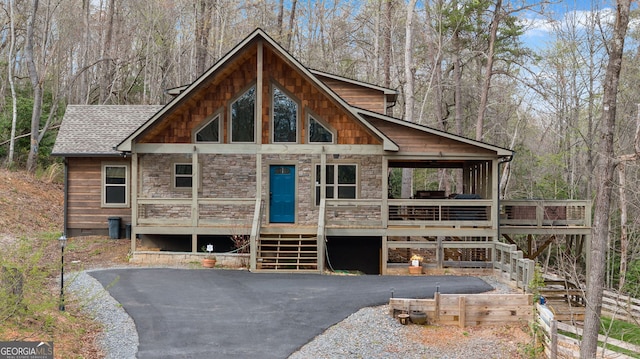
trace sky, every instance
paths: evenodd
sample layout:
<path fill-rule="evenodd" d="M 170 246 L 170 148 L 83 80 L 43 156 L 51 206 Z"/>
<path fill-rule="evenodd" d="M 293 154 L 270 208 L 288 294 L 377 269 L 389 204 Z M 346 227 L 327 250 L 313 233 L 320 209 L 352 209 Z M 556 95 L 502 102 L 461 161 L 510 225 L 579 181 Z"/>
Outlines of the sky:
<path fill-rule="evenodd" d="M 555 28 L 561 27 L 565 28 L 569 23 L 574 22 L 579 26 L 583 25 L 590 14 L 599 13 L 602 20 L 609 19 L 612 23 L 615 19 L 615 0 L 579 0 L 557 1 L 545 7 L 545 14 L 541 15 L 530 11 L 519 15 L 528 26 L 528 30 L 524 34 L 523 39 L 526 45 L 534 49 L 538 49 L 545 48 L 554 38 L 553 34 Z"/>

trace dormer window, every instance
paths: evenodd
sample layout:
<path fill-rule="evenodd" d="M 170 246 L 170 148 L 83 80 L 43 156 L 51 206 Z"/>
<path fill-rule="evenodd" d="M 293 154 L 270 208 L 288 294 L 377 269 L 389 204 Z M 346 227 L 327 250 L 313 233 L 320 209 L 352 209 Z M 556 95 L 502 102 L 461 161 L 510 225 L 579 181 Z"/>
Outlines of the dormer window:
<path fill-rule="evenodd" d="M 220 142 L 220 135 L 219 137 L 220 129 L 220 114 L 216 114 L 207 122 L 206 122 L 196 130 L 195 134 L 195 138 L 196 142 Z"/>
<path fill-rule="evenodd" d="M 334 138 L 333 131 L 330 130 L 328 126 L 326 126 L 315 118 L 309 115 L 308 122 L 308 143 L 334 143 Z"/>
<path fill-rule="evenodd" d="M 273 108 L 273 125 L 272 136 L 274 143 L 294 143 L 298 142 L 297 132 L 298 104 L 281 89 L 274 85 L 272 102 Z"/>
<path fill-rule="evenodd" d="M 230 106 L 231 130 L 231 142 L 239 142 L 250 143 L 255 142 L 255 115 L 256 93 L 256 87 L 254 85 L 236 99 Z"/>

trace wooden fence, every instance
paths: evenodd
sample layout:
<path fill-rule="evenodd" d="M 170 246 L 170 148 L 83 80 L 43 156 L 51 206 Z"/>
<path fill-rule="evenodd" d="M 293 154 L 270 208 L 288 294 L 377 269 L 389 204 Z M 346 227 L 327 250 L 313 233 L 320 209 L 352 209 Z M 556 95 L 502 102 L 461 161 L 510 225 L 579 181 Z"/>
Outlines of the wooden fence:
<path fill-rule="evenodd" d="M 536 304 L 537 313 L 538 313 L 536 320 L 543 334 L 543 342 L 546 356 L 551 359 L 562 358 L 580 358 L 580 339 L 582 335 L 582 329 L 559 321 L 555 320 L 553 314 L 549 308 Z M 640 347 L 629 343 L 599 335 L 598 338 L 599 342 L 603 342 L 633 352 L 640 353 Z M 597 356 L 598 358 L 625 359 L 631 357 L 619 352 L 599 347 Z M 572 336 L 562 334 L 562 332 L 572 334 Z"/>
<path fill-rule="evenodd" d="M 603 296 L 602 312 L 609 317 L 635 324 L 640 326 L 640 299 L 622 295 L 611 291 L 604 291 Z"/>
<path fill-rule="evenodd" d="M 392 315 L 417 311 L 426 313 L 429 322 L 444 325 L 457 325 L 461 327 L 470 326 L 479 326 L 502 325 L 509 323 L 515 323 L 523 321 L 529 322 L 532 318 L 532 294 L 447 294 L 435 293 L 434 299 L 417 299 L 395 298 L 389 299 L 390 311 Z"/>

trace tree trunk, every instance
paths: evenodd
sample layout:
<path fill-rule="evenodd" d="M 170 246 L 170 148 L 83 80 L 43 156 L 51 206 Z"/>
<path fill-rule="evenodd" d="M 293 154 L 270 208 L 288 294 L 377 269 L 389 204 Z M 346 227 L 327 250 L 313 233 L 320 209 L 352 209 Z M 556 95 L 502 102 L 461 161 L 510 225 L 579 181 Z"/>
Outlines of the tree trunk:
<path fill-rule="evenodd" d="M 8 78 L 10 86 L 12 102 L 12 116 L 10 140 L 10 144 L 7 162 L 8 167 L 12 166 L 14 159 L 16 130 L 17 122 L 17 97 L 15 89 L 13 70 L 13 64 L 15 44 L 15 31 L 14 8 L 14 0 L 9 0 L 10 20 L 10 42 L 8 68 Z"/>
<path fill-rule="evenodd" d="M 279 38 L 280 41 L 282 41 L 283 31 L 283 20 L 284 4 L 284 0 L 279 0 L 277 18 L 277 26 Z"/>
<path fill-rule="evenodd" d="M 294 32 L 295 19 L 297 0 L 293 0 L 292 3 L 291 12 L 289 20 L 289 28 L 287 34 L 286 47 L 288 51 L 291 51 L 292 41 L 293 36 Z"/>
<path fill-rule="evenodd" d="M 82 0 L 84 36 L 82 41 L 81 52 L 80 67 L 85 66 L 88 62 L 89 55 L 90 37 L 90 28 L 89 24 L 90 10 L 90 0 Z M 81 78 L 79 98 L 80 103 L 85 104 L 89 103 L 90 86 L 89 73 L 83 73 Z"/>
<path fill-rule="evenodd" d="M 590 258 L 587 276 L 586 306 L 583 337 L 580 348 L 580 359 L 587 359 L 596 358 L 603 290 L 605 279 L 606 254 L 612 191 L 615 170 L 614 141 L 617 94 L 623 55 L 624 43 L 628 25 L 631 0 L 617 0 L 617 11 L 613 37 L 609 44 L 609 59 L 605 75 L 603 97 L 603 106 L 601 136 L 598 154 L 600 158 L 595 174 L 597 189 L 592 232 L 591 248 L 587 254 Z"/>
<path fill-rule="evenodd" d="M 620 218 L 621 233 L 620 234 L 620 272 L 618 288 L 621 292 L 625 284 L 627 268 L 627 261 L 628 243 L 629 245 L 628 236 L 627 211 L 626 184 L 626 164 L 623 162 L 617 165 L 619 181 L 619 190 L 618 188 L 619 196 Z"/>
<path fill-rule="evenodd" d="M 483 136 L 484 121 L 490 88 L 493 69 L 495 46 L 497 39 L 498 27 L 501 20 L 502 4 L 502 0 L 497 0 L 490 29 L 489 40 L 485 69 L 483 85 L 481 89 L 481 93 L 476 124 L 476 140 L 481 141 Z"/>
<path fill-rule="evenodd" d="M 99 91 L 100 95 L 100 104 L 105 104 L 110 97 L 111 87 L 113 81 L 112 70 L 113 68 L 110 61 L 107 61 L 100 64 L 101 82 Z M 113 34 L 116 0 L 109 0 L 107 14 L 107 27 L 105 37 L 103 44 L 102 54 L 101 58 L 103 59 L 109 57 L 111 53 L 111 46 Z"/>
<path fill-rule="evenodd" d="M 412 40 L 413 34 L 412 27 L 414 10 L 417 0 L 411 0 L 407 8 L 407 15 L 405 31 L 405 91 L 405 120 L 412 122 L 414 122 L 414 115 L 413 111 L 414 107 L 414 85 L 413 62 L 413 47 Z M 402 185 L 401 192 L 402 198 L 410 198 L 413 193 L 413 168 L 403 168 L 402 175 Z"/>
<path fill-rule="evenodd" d="M 392 14 L 393 0 L 385 0 L 385 21 L 384 32 L 383 55 L 383 61 L 384 81 L 383 86 L 390 87 L 391 79 L 391 32 Z"/>
<path fill-rule="evenodd" d="M 35 172 L 37 163 L 38 145 L 38 134 L 42 109 L 42 85 L 36 68 L 33 51 L 34 33 L 34 28 L 39 2 L 39 0 L 32 0 L 32 5 L 27 22 L 25 53 L 25 58 L 32 87 L 34 99 L 33 103 L 31 123 L 31 140 L 30 149 L 27 161 L 27 171 L 31 172 Z"/>
<path fill-rule="evenodd" d="M 405 120 L 414 122 L 414 104 L 415 100 L 414 95 L 414 81 L 413 48 L 413 31 L 412 27 L 414 10 L 416 5 L 417 0 L 411 0 L 407 8 L 407 15 L 405 27 L 405 47 L 404 58 L 405 62 L 404 67 L 405 71 Z"/>
<path fill-rule="evenodd" d="M 206 70 L 207 62 L 206 64 L 207 56 L 209 35 L 211 28 L 211 21 L 212 7 L 211 0 L 200 0 L 196 5 L 196 24 L 195 43 L 196 49 L 195 55 L 196 61 L 196 76 L 200 76 Z"/>

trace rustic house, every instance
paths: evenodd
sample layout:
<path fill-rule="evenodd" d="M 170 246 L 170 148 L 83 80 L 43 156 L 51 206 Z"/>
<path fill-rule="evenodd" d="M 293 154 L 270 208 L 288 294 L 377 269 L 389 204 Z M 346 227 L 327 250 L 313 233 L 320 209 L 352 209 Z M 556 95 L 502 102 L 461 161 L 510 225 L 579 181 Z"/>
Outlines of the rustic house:
<path fill-rule="evenodd" d="M 68 236 L 108 233 L 108 218 L 118 217 L 133 238 L 139 238 L 144 248 L 131 241 L 134 257 L 150 247 L 169 252 L 200 252 L 204 244 L 213 243 L 216 251 L 229 250 L 231 236 L 249 239 L 251 270 L 323 271 L 326 265 L 375 273 L 386 273 L 390 253 L 408 253 L 414 250 L 427 251 L 436 265 L 495 262 L 496 245 L 503 229 L 514 235 L 533 229 L 547 234 L 550 226 L 588 228 L 588 203 L 553 204 L 564 213 L 551 218 L 540 203 L 501 203 L 498 198 L 499 170 L 502 162 L 511 160 L 513 151 L 387 116 L 387 109 L 395 103 L 397 91 L 306 68 L 261 30 L 256 30 L 190 85 L 168 91 L 175 97 L 165 106 L 68 106 L 53 150 L 54 155 L 64 157 L 66 166 L 65 231 Z M 394 168 L 445 168 L 462 174 L 465 186 L 453 194 L 442 191 L 419 191 L 410 198 L 389 198 L 389 171 Z"/>

